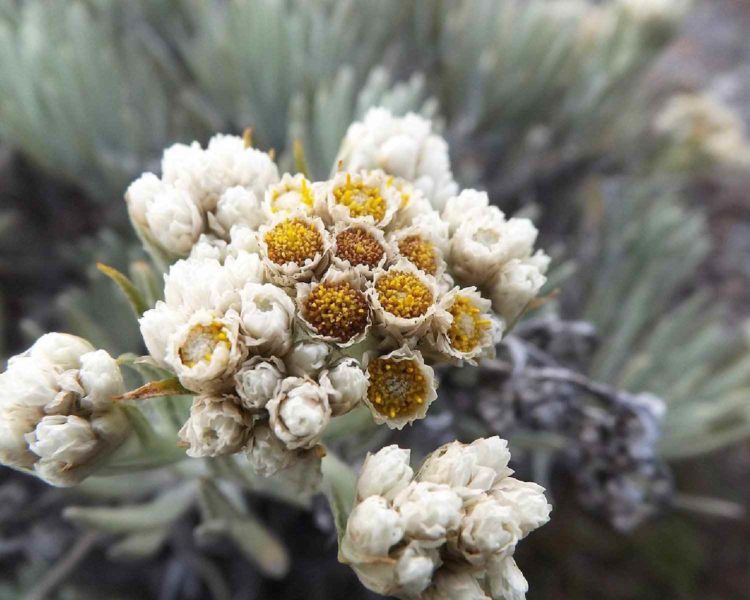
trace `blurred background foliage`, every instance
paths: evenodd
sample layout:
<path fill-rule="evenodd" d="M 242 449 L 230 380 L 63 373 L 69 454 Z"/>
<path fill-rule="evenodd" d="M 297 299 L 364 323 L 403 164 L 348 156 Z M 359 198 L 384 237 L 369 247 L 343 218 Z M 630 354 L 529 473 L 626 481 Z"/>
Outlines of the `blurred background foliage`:
<path fill-rule="evenodd" d="M 737 105 L 748 99 L 736 83 L 750 68 L 750 47 L 741 38 L 750 13 L 741 1 L 723 0 L 690 6 L 679 1 L 383 0 L 131 0 L 0 0 L 0 356 L 22 350 L 41 330 L 60 329 L 77 333 L 116 353 L 140 350 L 139 334 L 130 310 L 93 266 L 98 260 L 130 272 L 144 257 L 130 230 L 122 197 L 127 184 L 144 170 L 157 171 L 162 149 L 176 142 L 205 141 L 216 131 L 237 133 L 250 125 L 258 147 L 275 150 L 283 168 L 293 168 L 293 141 L 300 140 L 314 176 L 326 176 L 347 126 L 371 106 L 384 105 L 401 114 L 413 110 L 435 118 L 450 145 L 455 174 L 463 185 L 485 188 L 504 211 L 534 216 L 555 265 L 548 291 L 560 290 L 539 314 L 592 323 L 598 340 L 585 372 L 592 379 L 631 392 L 652 392 L 668 403 L 660 452 L 672 463 L 679 492 L 674 505 L 688 509 L 648 522 L 630 536 L 619 535 L 576 505 L 563 472 L 550 474 L 557 503 L 554 522 L 531 538 L 519 560 L 537 598 L 743 598 L 750 587 L 747 552 L 739 552 L 749 521 L 717 520 L 715 514 L 737 517 L 736 506 L 713 498 L 746 503 L 750 428 L 750 358 L 747 326 L 750 237 L 747 166 L 732 164 L 748 140 L 740 136 L 723 156 L 708 145 L 722 122 L 687 120 L 688 136 L 655 127 L 657 117 L 676 92 L 706 92 Z M 278 583 L 264 577 L 221 547 L 209 559 L 192 549 L 188 525 L 177 519 L 168 545 L 156 544 L 149 560 L 115 566 L 97 554 L 110 597 L 227 597 L 241 585 L 257 598 L 368 597 L 336 561 L 323 510 L 314 512 L 317 528 L 306 512 L 253 500 L 253 509 L 292 551 L 292 575 Z M 0 560 L 10 568 L 0 598 L 40 587 L 78 544 L 84 556 L 101 541 L 48 514 L 41 522 L 38 508 L 2 516 Z M 44 521 L 59 551 L 38 555 L 39 540 L 8 546 L 16 533 L 39 529 Z M 21 500 L 39 490 L 38 484 L 4 474 L 2 493 Z M 60 597 L 85 597 L 95 579 L 78 569 Z M 45 489 L 42 498 L 56 512 L 69 501 L 67 494 Z M 733 56 L 733 63 L 695 37 L 695 30 Z M 300 585 L 313 572 L 314 585 Z"/>

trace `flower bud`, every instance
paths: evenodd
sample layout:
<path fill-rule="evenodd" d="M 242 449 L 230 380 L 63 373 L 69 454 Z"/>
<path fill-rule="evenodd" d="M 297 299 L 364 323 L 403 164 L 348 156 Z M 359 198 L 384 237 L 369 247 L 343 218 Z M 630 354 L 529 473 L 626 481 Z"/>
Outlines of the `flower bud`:
<path fill-rule="evenodd" d="M 376 496 L 370 496 L 355 506 L 348 519 L 345 533 L 341 545 L 341 552 L 343 560 L 350 563 L 365 562 L 376 557 L 387 557 L 390 549 L 402 539 L 404 532 L 401 518 L 398 512 L 390 508 L 384 498 Z"/>
<path fill-rule="evenodd" d="M 275 397 L 266 405 L 270 418 L 270 425 L 277 437 L 284 442 L 289 449 L 304 448 L 311 448 L 317 444 L 331 417 L 331 410 L 328 400 L 331 387 L 324 387 L 307 378 L 289 377 L 281 381 Z"/>
<path fill-rule="evenodd" d="M 250 410 L 262 410 L 273 396 L 280 381 L 284 378 L 285 370 L 283 362 L 276 357 L 265 359 L 261 357 L 254 357 L 246 363 L 234 375 L 237 393 L 244 407 Z"/>
<path fill-rule="evenodd" d="M 287 370 L 290 374 L 298 377 L 313 376 L 325 367 L 326 361 L 330 353 L 330 346 L 324 342 L 318 341 L 303 341 L 296 344 L 285 358 L 285 362 Z"/>
<path fill-rule="evenodd" d="M 423 482 L 412 482 L 396 496 L 393 502 L 393 506 L 401 516 L 405 532 L 410 538 L 419 540 L 424 545 L 430 545 L 439 546 L 445 543 L 448 535 L 456 531 L 461 520 L 462 499 L 448 485 Z"/>
<path fill-rule="evenodd" d="M 252 418 L 243 411 L 237 397 L 229 395 L 217 396 L 202 395 L 194 398 L 190 412 L 190 416 L 179 432 L 178 437 L 188 445 L 187 455 L 191 457 L 212 457 L 239 452 L 245 443 L 252 427 Z"/>
<path fill-rule="evenodd" d="M 390 445 L 373 454 L 368 454 L 360 471 L 357 487 L 357 499 L 360 501 L 370 496 L 381 496 L 387 499 L 391 500 L 408 485 L 414 474 L 409 464 L 410 453 L 409 449 L 402 449 L 395 445 Z"/>
<path fill-rule="evenodd" d="M 243 331 L 246 336 L 246 343 L 251 353 L 266 356 L 270 355 L 283 356 L 290 348 L 292 339 L 294 316 L 294 304 L 282 289 L 270 284 L 249 283 L 241 290 L 240 295 L 242 304 L 241 315 Z"/>
<path fill-rule="evenodd" d="M 363 370 L 357 360 L 353 358 L 344 358 L 338 362 L 326 373 L 331 385 L 333 392 L 329 399 L 333 416 L 339 416 L 345 414 L 354 408 L 366 396 L 368 384 L 367 374 Z"/>

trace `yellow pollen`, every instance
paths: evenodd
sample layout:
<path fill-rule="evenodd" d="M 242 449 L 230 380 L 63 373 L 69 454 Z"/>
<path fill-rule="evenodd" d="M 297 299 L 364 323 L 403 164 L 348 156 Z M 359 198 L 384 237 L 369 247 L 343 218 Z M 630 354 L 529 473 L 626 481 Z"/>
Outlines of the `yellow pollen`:
<path fill-rule="evenodd" d="M 183 364 L 189 368 L 196 366 L 201 361 L 208 362 L 212 359 L 215 348 L 220 344 L 229 349 L 231 345 L 225 328 L 220 322 L 214 322 L 209 325 L 196 325 L 190 331 L 184 344 L 179 350 L 180 358 Z"/>
<path fill-rule="evenodd" d="M 302 265 L 308 259 L 313 259 L 317 253 L 322 250 L 322 238 L 315 225 L 298 218 L 283 220 L 267 233 L 264 238 L 268 248 L 268 256 L 271 261 L 279 265 L 292 262 Z"/>
<path fill-rule="evenodd" d="M 453 319 L 448 334 L 451 345 L 455 350 L 465 353 L 473 351 L 480 344 L 485 333 L 490 328 L 491 322 L 483 316 L 480 309 L 473 304 L 470 298 L 463 296 L 457 296 L 449 309 Z"/>
<path fill-rule="evenodd" d="M 313 208 L 314 200 L 308 180 L 303 178 L 299 190 L 292 186 L 286 186 L 281 189 L 276 189 L 273 191 L 271 205 L 271 213 L 277 213 L 281 209 L 276 204 L 279 198 L 289 193 L 299 193 L 301 197 L 301 201 L 303 205 L 311 209 Z"/>
<path fill-rule="evenodd" d="M 304 302 L 304 318 L 313 326 L 317 333 L 334 338 L 342 342 L 348 341 L 364 331 L 367 325 L 368 313 L 368 306 L 364 294 L 347 282 L 334 283 L 321 283 L 314 287 Z"/>
<path fill-rule="evenodd" d="M 368 391 L 368 398 L 375 409 L 381 414 L 389 418 L 412 416 L 427 399 L 427 383 L 415 358 L 398 360 L 387 358 L 377 358 L 368 365 L 369 376 Z"/>
<path fill-rule="evenodd" d="M 398 246 L 400 254 L 406 258 L 421 270 L 431 275 L 436 275 L 438 264 L 438 259 L 437 250 L 431 242 L 423 239 L 420 235 L 411 235 L 399 241 Z"/>
<path fill-rule="evenodd" d="M 369 233 L 364 229 L 357 227 L 353 227 L 344 230 L 339 233 L 336 238 L 336 253 L 337 257 L 348 261 L 353 265 L 365 265 L 371 268 L 377 267 L 384 254 L 384 249 L 380 243 Z"/>
<path fill-rule="evenodd" d="M 376 223 L 381 221 L 385 217 L 386 209 L 386 205 L 385 201 L 380 194 L 379 188 L 368 186 L 361 182 L 353 182 L 350 174 L 347 174 L 345 184 L 334 189 L 333 192 L 336 203 L 347 207 L 351 216 L 355 217 L 372 216 Z"/>
<path fill-rule="evenodd" d="M 375 285 L 379 300 L 384 310 L 398 317 L 407 318 L 415 318 L 424 315 L 432 304 L 434 299 L 431 291 L 420 279 L 416 274 L 405 271 L 391 271 L 379 278 Z"/>

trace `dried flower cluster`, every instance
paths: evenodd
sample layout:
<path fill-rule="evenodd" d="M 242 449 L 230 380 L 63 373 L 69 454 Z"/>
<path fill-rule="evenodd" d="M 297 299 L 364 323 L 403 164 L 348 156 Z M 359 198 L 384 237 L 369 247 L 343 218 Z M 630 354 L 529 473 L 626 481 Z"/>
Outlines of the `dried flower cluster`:
<path fill-rule="evenodd" d="M 528 585 L 512 557 L 517 543 L 529 533 L 548 521 L 551 508 L 540 485 L 516 480 L 508 466 L 510 455 L 505 441 L 493 436 L 465 445 L 458 442 L 447 444 L 428 456 L 416 476 L 409 465 L 410 452 L 391 445 L 367 457 L 360 474 L 355 504 L 340 546 L 340 560 L 351 565 L 364 585 L 373 591 L 402 598 L 449 599 L 497 599 L 524 598 Z"/>
<path fill-rule="evenodd" d="M 259 472 L 270 474 L 316 452 L 329 421 L 364 402 L 376 421 L 397 429 L 425 415 L 437 392 L 432 363 L 474 363 L 493 354 L 506 323 L 517 318 L 544 283 L 548 257 L 533 249 L 537 231 L 528 219 L 506 219 L 481 191 L 465 190 L 457 196 L 444 141 L 431 133 L 429 122 L 413 114 L 399 120 L 383 110 L 374 110 L 348 132 L 335 174 L 327 181 L 310 181 L 302 174 L 279 174 L 271 158 L 238 137 L 216 136 L 206 147 L 177 145 L 165 151 L 161 178 L 147 173 L 131 185 L 126 196 L 131 214 L 144 240 L 165 255 L 182 256 L 165 275 L 164 299 L 140 318 L 141 331 L 150 354 L 161 366 L 175 373 L 182 385 L 196 394 L 191 415 L 179 434 L 190 456 L 213 456 L 246 451 Z"/>
<path fill-rule="evenodd" d="M 63 486 L 75 485 L 88 475 L 102 458 L 122 441 L 128 433 L 128 419 L 112 404 L 112 397 L 123 392 L 123 380 L 117 363 L 104 350 L 95 350 L 87 341 L 75 336 L 58 333 L 50 333 L 41 337 L 25 352 L 10 359 L 7 370 L 0 375 L 0 462 L 11 467 L 32 472 L 52 485 Z"/>

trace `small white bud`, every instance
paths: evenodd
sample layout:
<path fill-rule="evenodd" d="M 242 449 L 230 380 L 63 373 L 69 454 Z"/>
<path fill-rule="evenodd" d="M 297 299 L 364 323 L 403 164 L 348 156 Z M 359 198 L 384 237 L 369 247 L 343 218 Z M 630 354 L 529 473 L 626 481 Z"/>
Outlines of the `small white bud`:
<path fill-rule="evenodd" d="M 188 445 L 187 455 L 191 457 L 211 457 L 235 453 L 240 451 L 248 438 L 252 425 L 252 418 L 243 411 L 238 398 L 230 395 L 218 396 L 203 395 L 195 397 L 192 404 L 189 418 L 178 433 L 179 438 Z"/>
<path fill-rule="evenodd" d="M 355 358 L 344 358 L 334 365 L 326 374 L 334 391 L 329 399 L 334 417 L 345 414 L 351 410 L 366 396 L 368 383 L 367 375 Z"/>
<path fill-rule="evenodd" d="M 263 409 L 273 396 L 280 381 L 284 378 L 285 368 L 283 362 L 275 356 L 268 359 L 261 357 L 254 357 L 246 363 L 234 375 L 237 393 L 244 407 L 251 410 Z"/>
<path fill-rule="evenodd" d="M 373 454 L 368 454 L 361 469 L 357 485 L 357 497 L 360 501 L 370 496 L 381 496 L 391 501 L 400 492 L 407 487 L 413 476 L 413 471 L 409 464 L 410 454 L 409 449 L 402 449 L 395 445 L 390 445 Z"/>
<path fill-rule="evenodd" d="M 330 388 L 323 387 L 311 380 L 297 377 L 288 377 L 282 381 L 277 390 L 276 396 L 266 405 L 270 418 L 270 425 L 277 437 L 285 443 L 289 449 L 303 448 L 311 448 L 317 444 L 331 417 L 331 410 L 328 400 Z"/>

